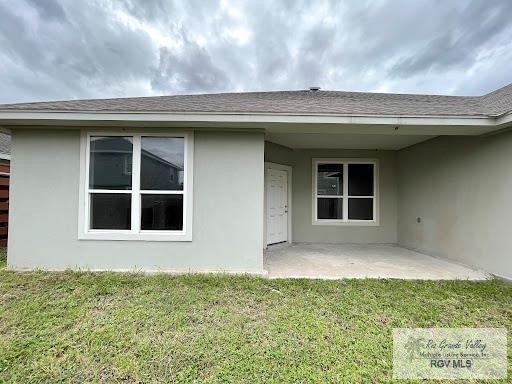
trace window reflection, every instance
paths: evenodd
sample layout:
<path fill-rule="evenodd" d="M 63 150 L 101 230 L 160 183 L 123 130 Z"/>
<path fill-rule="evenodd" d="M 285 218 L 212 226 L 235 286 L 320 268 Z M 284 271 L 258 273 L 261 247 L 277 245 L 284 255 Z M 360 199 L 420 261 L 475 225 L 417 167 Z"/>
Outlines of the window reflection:
<path fill-rule="evenodd" d="M 183 230 L 183 195 L 171 194 L 162 195 L 144 194 L 141 197 L 141 230 Z"/>
<path fill-rule="evenodd" d="M 90 196 L 90 217 L 91 229 L 116 229 L 129 230 L 131 227 L 131 194 L 121 193 L 116 193 L 112 194 L 108 193 L 92 193 Z"/>
<path fill-rule="evenodd" d="M 141 190 L 183 190 L 184 178 L 184 138 L 148 137 L 142 137 L 141 164 Z"/>
<path fill-rule="evenodd" d="M 343 164 L 319 164 L 317 172 L 317 191 L 318 195 L 338 195 L 338 196 L 343 194 Z"/>
<path fill-rule="evenodd" d="M 128 190 L 132 188 L 131 166 L 131 161 L 133 154 L 133 146 L 131 137 L 91 137 L 90 146 L 90 154 L 89 185 L 90 189 Z"/>

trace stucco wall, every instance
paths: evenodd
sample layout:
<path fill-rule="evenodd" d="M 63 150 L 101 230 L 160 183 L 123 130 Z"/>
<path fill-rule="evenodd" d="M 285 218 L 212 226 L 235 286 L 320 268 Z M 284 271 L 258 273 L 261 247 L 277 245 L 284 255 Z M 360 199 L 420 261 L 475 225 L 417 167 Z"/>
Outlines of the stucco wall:
<path fill-rule="evenodd" d="M 265 162 L 271 162 L 284 165 L 289 165 L 289 166 L 293 165 L 293 150 L 287 147 L 281 145 L 266 141 L 265 144 Z"/>
<path fill-rule="evenodd" d="M 231 271 L 262 272 L 263 184 L 264 133 L 236 133 L 199 131 L 195 133 L 194 176 L 193 242 L 99 241 L 97 240 L 77 240 L 79 181 L 79 130 L 30 130 L 13 131 L 11 189 L 8 255 L 8 263 L 11 268 L 22 269 L 39 267 L 47 269 L 81 268 L 119 270 L 133 269 L 156 270 Z"/>
<path fill-rule="evenodd" d="M 319 149 L 313 150 L 295 149 L 293 153 L 293 227 L 293 241 L 300 242 L 347 243 L 397 243 L 397 234 L 396 217 L 397 213 L 396 190 L 396 153 L 392 151 L 348 150 Z M 352 158 L 375 158 L 379 160 L 379 216 L 380 222 L 378 226 L 339 225 L 312 225 L 312 158 L 343 158 L 345 157 Z"/>
<path fill-rule="evenodd" d="M 398 240 L 400 245 L 458 261 L 465 264 L 477 267 L 501 276 L 512 278 L 512 227 L 511 223 L 512 211 L 512 132 L 485 137 L 441 137 L 401 150 L 398 155 L 398 172 L 399 176 L 398 199 Z M 421 218 L 421 222 L 417 223 L 417 218 Z"/>

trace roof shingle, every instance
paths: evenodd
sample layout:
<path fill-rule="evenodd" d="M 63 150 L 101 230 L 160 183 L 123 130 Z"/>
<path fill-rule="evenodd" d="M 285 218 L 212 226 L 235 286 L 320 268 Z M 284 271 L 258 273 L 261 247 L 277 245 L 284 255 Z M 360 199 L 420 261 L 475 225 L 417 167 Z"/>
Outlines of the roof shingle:
<path fill-rule="evenodd" d="M 144 97 L 78 100 L 9 104 L 0 105 L 1 111 L 64 111 L 97 112 L 156 112 L 179 113 L 247 113 L 270 114 L 276 113 L 291 114 L 329 114 L 352 115 L 447 116 L 494 116 L 512 111 L 512 84 L 482 96 L 454 96 L 376 93 L 329 91 L 287 91 L 265 92 L 230 93 Z"/>
<path fill-rule="evenodd" d="M 0 154 L 6 155 L 10 155 L 11 140 L 11 136 L 7 134 L 3 133 L 0 133 Z"/>

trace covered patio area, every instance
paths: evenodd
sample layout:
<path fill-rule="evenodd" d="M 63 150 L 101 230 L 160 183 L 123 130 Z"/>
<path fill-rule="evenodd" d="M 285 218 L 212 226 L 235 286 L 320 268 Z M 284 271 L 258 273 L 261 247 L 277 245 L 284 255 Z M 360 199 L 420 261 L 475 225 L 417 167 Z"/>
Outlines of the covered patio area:
<path fill-rule="evenodd" d="M 436 258 L 393 245 L 328 244 L 322 243 L 298 243 L 294 244 L 280 244 L 271 246 L 265 251 L 264 266 L 269 278 L 300 278 L 323 279 L 364 278 L 384 278 L 434 280 L 484 280 L 491 277 L 487 273 L 469 268 L 452 262 Z"/>

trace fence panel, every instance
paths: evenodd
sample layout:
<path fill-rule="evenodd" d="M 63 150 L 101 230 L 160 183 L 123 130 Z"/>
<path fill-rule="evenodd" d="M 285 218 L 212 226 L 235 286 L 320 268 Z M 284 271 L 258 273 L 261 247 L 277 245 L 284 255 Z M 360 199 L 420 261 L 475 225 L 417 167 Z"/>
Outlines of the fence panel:
<path fill-rule="evenodd" d="M 8 221 L 9 199 L 9 191 L 10 169 L 10 163 L 4 163 L 0 165 L 0 246 L 7 246 L 8 228 Z"/>

